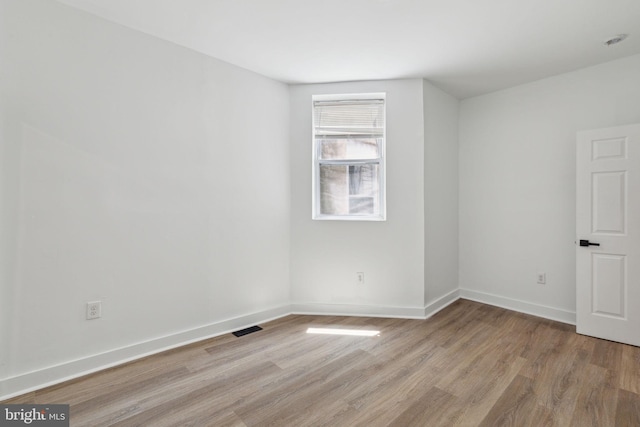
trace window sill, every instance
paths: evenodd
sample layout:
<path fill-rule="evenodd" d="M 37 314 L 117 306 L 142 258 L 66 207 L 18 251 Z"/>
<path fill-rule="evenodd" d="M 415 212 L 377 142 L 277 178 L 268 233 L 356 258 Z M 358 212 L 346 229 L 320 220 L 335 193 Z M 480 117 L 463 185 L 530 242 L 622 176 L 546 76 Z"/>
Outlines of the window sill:
<path fill-rule="evenodd" d="M 378 222 L 386 221 L 386 217 L 381 215 L 375 216 L 351 216 L 329 215 L 317 215 L 312 217 L 312 220 L 317 221 L 319 220 L 322 221 L 326 220 L 331 221 L 365 221 L 369 222 L 373 221 Z"/>

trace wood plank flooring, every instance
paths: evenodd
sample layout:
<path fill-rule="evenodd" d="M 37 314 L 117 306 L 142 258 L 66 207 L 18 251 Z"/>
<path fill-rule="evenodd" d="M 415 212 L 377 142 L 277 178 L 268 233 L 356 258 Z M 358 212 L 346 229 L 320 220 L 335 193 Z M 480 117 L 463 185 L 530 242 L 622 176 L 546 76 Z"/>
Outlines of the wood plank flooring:
<path fill-rule="evenodd" d="M 461 299 L 428 320 L 293 315 L 262 325 L 264 330 L 237 338 L 230 334 L 183 347 L 12 399 L 10 403 L 70 403 L 71 426 L 448 426 L 640 426 L 640 348 L 578 335 L 571 326 Z M 379 337 L 316 335 L 304 333 L 309 326 L 380 330 Z"/>

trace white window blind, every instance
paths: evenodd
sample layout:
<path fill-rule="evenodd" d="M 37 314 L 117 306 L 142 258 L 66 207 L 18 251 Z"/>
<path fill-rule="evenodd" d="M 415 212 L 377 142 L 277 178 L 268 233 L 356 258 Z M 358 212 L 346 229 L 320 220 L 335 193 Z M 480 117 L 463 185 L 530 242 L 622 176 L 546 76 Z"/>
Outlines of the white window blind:
<path fill-rule="evenodd" d="M 339 139 L 362 138 L 384 138 L 384 100 L 373 100 L 347 101 L 314 101 L 315 138 L 334 138 Z"/>

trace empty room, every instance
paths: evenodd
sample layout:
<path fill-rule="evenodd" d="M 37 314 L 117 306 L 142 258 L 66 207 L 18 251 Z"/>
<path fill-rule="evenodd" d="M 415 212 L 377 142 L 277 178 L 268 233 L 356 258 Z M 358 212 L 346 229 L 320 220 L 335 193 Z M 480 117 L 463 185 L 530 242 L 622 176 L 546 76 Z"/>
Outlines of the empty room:
<path fill-rule="evenodd" d="M 0 425 L 129 426 L 640 426 L 640 3 L 636 0 L 323 0 L 0 0 Z"/>

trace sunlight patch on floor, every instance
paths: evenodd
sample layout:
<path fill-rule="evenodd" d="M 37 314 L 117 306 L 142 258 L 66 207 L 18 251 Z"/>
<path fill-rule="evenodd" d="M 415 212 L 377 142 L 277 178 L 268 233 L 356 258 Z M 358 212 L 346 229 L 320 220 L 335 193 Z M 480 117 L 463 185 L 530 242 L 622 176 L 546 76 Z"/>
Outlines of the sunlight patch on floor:
<path fill-rule="evenodd" d="M 308 328 L 306 333 L 313 334 L 321 334 L 338 335 L 361 336 L 367 336 L 369 337 L 374 336 L 378 336 L 380 333 L 380 331 L 374 330 L 364 330 L 348 329 L 326 328 Z"/>

